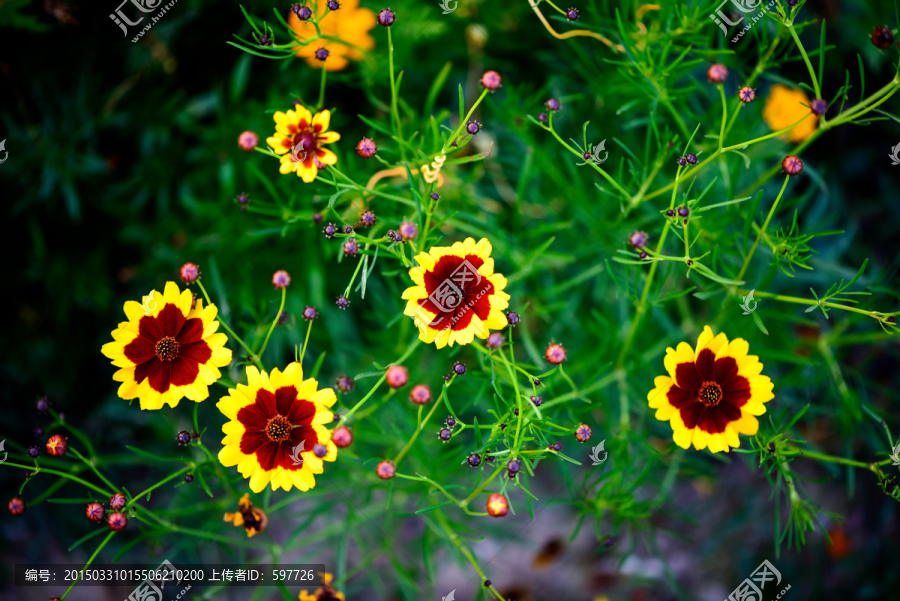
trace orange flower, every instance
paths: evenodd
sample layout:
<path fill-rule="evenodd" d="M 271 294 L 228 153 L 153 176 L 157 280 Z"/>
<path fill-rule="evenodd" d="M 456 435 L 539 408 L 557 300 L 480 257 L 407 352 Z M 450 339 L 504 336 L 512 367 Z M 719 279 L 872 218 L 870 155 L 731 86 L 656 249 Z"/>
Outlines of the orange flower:
<path fill-rule="evenodd" d="M 324 47 L 330 53 L 324 63 L 326 71 L 338 71 L 347 67 L 349 60 L 359 60 L 364 56 L 362 51 L 374 49 L 375 40 L 368 32 L 376 26 L 376 16 L 371 10 L 359 7 L 359 0 L 341 0 L 339 10 L 330 14 L 319 22 L 321 35 L 333 38 L 339 38 L 342 42 L 322 39 L 296 48 L 298 56 L 304 58 L 309 65 L 320 69 L 323 63 L 315 57 L 316 50 Z M 304 40 L 314 37 L 317 33 L 312 21 L 302 21 L 292 12 L 289 16 L 288 22 L 297 37 Z M 326 10 L 326 2 L 320 0 L 312 5 L 317 6 L 315 19 L 320 19 Z"/>
<path fill-rule="evenodd" d="M 763 119 L 774 132 L 788 127 L 797 122 L 806 115 L 811 115 L 809 98 L 801 89 L 792 89 L 780 84 L 772 86 L 763 111 Z M 815 132 L 819 120 L 813 116 L 803 120 L 786 134 L 791 142 L 800 142 L 806 139 Z"/>

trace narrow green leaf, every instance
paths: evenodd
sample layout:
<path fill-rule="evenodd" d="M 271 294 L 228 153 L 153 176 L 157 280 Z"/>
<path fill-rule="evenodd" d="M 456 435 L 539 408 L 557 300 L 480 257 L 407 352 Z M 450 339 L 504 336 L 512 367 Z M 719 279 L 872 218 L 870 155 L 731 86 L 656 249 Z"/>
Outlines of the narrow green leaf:
<path fill-rule="evenodd" d="M 760 316 L 758 312 L 755 311 L 751 313 L 753 319 L 757 326 L 765 335 L 769 334 L 762 321 Z"/>

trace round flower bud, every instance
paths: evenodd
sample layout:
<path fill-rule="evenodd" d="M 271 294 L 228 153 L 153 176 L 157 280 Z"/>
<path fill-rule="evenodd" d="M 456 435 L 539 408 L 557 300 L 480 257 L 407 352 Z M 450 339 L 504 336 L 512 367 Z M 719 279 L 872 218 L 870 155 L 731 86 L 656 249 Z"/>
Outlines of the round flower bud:
<path fill-rule="evenodd" d="M 362 157 L 366 159 L 372 158 L 377 153 L 377 146 L 374 140 L 365 137 L 357 144 L 356 149 L 357 153 Z"/>
<path fill-rule="evenodd" d="M 359 247 L 356 238 L 349 238 L 343 245 L 343 249 L 345 257 L 347 256 L 354 257 L 358 254 Z"/>
<path fill-rule="evenodd" d="M 391 388 L 396 389 L 401 388 L 407 384 L 409 377 L 407 368 L 400 365 L 391 365 L 386 372 L 386 381 Z"/>
<path fill-rule="evenodd" d="M 347 309 L 350 303 L 349 299 L 343 296 L 337 297 L 336 304 L 339 309 L 343 310 Z"/>
<path fill-rule="evenodd" d="M 507 468 L 508 472 L 512 473 L 516 473 L 521 469 L 521 465 L 518 460 L 512 460 L 507 463 Z"/>
<path fill-rule="evenodd" d="M 240 193 L 236 199 L 242 212 L 245 212 L 248 204 L 249 204 L 250 200 L 249 196 L 245 193 Z"/>
<path fill-rule="evenodd" d="M 589 152 L 584 152 L 582 156 L 585 161 L 591 161 L 593 157 L 593 155 Z"/>
<path fill-rule="evenodd" d="M 68 445 L 67 440 L 64 436 L 57 434 L 53 434 L 48 440 L 46 444 L 46 449 L 48 454 L 54 457 L 63 457 L 68 450 Z"/>
<path fill-rule="evenodd" d="M 327 239 L 332 239 L 336 233 L 337 229 L 335 225 L 329 222 L 323 229 L 323 233 Z"/>
<path fill-rule="evenodd" d="M 272 42 L 271 39 L 265 36 L 261 36 L 263 37 L 260 37 L 258 42 L 260 46 L 264 46 L 263 47 L 271 45 Z"/>
<path fill-rule="evenodd" d="M 467 458 L 468 465 L 474 468 L 478 467 L 481 463 L 481 459 L 479 455 L 475 453 L 471 453 Z"/>
<path fill-rule="evenodd" d="M 326 48 L 322 47 L 317 49 L 314 54 L 315 58 L 321 61 L 325 61 L 330 53 Z"/>
<path fill-rule="evenodd" d="M 544 104 L 547 109 L 551 111 L 555 111 L 559 110 L 561 106 L 559 101 L 555 98 L 549 98 Z"/>
<path fill-rule="evenodd" d="M 50 405 L 47 397 L 43 396 L 35 400 L 35 407 L 39 414 L 44 415 L 48 412 Z"/>
<path fill-rule="evenodd" d="M 504 339 L 503 335 L 500 332 L 496 331 L 490 334 L 487 339 L 486 343 L 489 349 L 496 349 L 503 345 Z"/>
<path fill-rule="evenodd" d="M 425 405 L 431 400 L 432 394 L 429 387 L 424 384 L 418 384 L 412 388 L 409 398 L 413 403 L 420 405 Z"/>
<path fill-rule="evenodd" d="M 105 510 L 101 503 L 95 501 L 87 504 L 85 512 L 87 518 L 93 522 L 98 523 L 104 520 Z"/>
<path fill-rule="evenodd" d="M 492 92 L 495 91 L 501 87 L 502 79 L 499 73 L 493 70 L 489 70 L 482 75 L 481 82 L 482 86 Z"/>
<path fill-rule="evenodd" d="M 478 122 L 474 120 L 469 120 L 466 125 L 466 130 L 468 134 L 473 135 L 477 134 L 481 129 L 482 125 Z"/>
<path fill-rule="evenodd" d="M 547 346 L 544 355 L 546 360 L 553 365 L 559 365 L 567 359 L 567 352 L 561 344 L 557 343 L 552 343 Z"/>
<path fill-rule="evenodd" d="M 28 447 L 27 451 L 26 451 L 29 457 L 34 458 L 38 457 L 40 453 L 40 447 L 34 445 L 29 447 Z"/>
<path fill-rule="evenodd" d="M 568 21 L 574 22 L 579 20 L 579 10 L 571 6 L 566 12 L 566 17 Z"/>
<path fill-rule="evenodd" d="M 678 213 L 681 217 L 685 217 L 689 215 L 690 212 L 688 207 L 686 206 L 682 206 L 677 209 Z"/>
<path fill-rule="evenodd" d="M 648 239 L 648 234 L 644 232 L 638 231 L 634 231 L 629 238 L 629 243 L 635 248 L 642 248 L 647 243 Z"/>
<path fill-rule="evenodd" d="M 456 419 L 451 416 L 449 416 L 445 419 L 445 423 L 447 427 L 452 428 L 457 424 Z"/>
<path fill-rule="evenodd" d="M 341 392 L 346 393 L 352 391 L 354 387 L 354 383 L 353 379 L 347 376 L 341 376 L 337 381 L 337 387 Z"/>
<path fill-rule="evenodd" d="M 893 44 L 894 38 L 892 31 L 889 27 L 882 25 L 874 28 L 871 38 L 872 43 L 879 49 L 885 49 Z"/>
<path fill-rule="evenodd" d="M 185 430 L 181 430 L 177 435 L 176 439 L 180 447 L 181 446 L 186 445 L 190 443 L 192 439 L 191 434 Z"/>
<path fill-rule="evenodd" d="M 248 130 L 241 133 L 238 139 L 239 147 L 243 150 L 248 152 L 253 150 L 257 147 L 259 139 L 258 135 L 254 132 Z"/>
<path fill-rule="evenodd" d="M 408 240 L 415 239 L 418 233 L 418 229 L 416 225 L 409 221 L 403 221 L 398 230 L 400 235 L 404 240 Z"/>
<path fill-rule="evenodd" d="M 507 312 L 507 317 L 508 323 L 511 327 L 515 327 L 520 321 L 520 317 L 517 313 L 511 311 Z"/>
<path fill-rule="evenodd" d="M 377 22 L 386 28 L 392 26 L 396 20 L 396 16 L 394 12 L 389 8 L 380 10 L 377 16 Z"/>
<path fill-rule="evenodd" d="M 442 428 L 438 434 L 438 438 L 445 443 L 449 442 L 452 435 L 452 432 L 447 428 Z"/>
<path fill-rule="evenodd" d="M 531 396 L 530 400 L 536 407 L 540 407 L 542 403 L 542 397 L 540 396 Z"/>
<path fill-rule="evenodd" d="M 675 215 L 675 211 L 671 209 L 670 209 L 666 211 L 666 215 L 669 217 L 674 217 Z"/>
<path fill-rule="evenodd" d="M 395 467 L 392 462 L 388 460 L 384 460 L 379 463 L 376 468 L 376 473 L 378 477 L 384 480 L 388 480 L 394 477 L 395 473 Z"/>
<path fill-rule="evenodd" d="M 26 510 L 26 505 L 24 501 L 19 497 L 13 497 L 8 503 L 8 511 L 11 515 L 15 516 L 19 516 L 23 514 Z"/>
<path fill-rule="evenodd" d="M 541 382 L 539 378 L 534 378 L 533 383 L 534 381 L 534 386 L 537 387 L 541 385 Z"/>
<path fill-rule="evenodd" d="M 466 368 L 464 364 L 460 361 L 456 361 L 451 368 L 456 375 L 461 376 L 466 373 Z"/>
<path fill-rule="evenodd" d="M 323 217 L 321 213 L 320 212 L 316 212 L 313 216 L 313 220 L 316 225 L 318 225 L 322 223 Z"/>
<path fill-rule="evenodd" d="M 647 252 L 645 251 L 641 251 L 639 255 L 640 259 L 646 259 L 648 256 Z"/>
<path fill-rule="evenodd" d="M 313 454 L 318 458 L 323 458 L 328 454 L 327 446 L 323 444 L 317 443 L 313 446 Z"/>
<path fill-rule="evenodd" d="M 345 426 L 340 426 L 333 431 L 332 436 L 332 440 L 337 447 L 342 448 L 347 448 L 352 444 L 353 438 L 351 430 Z"/>
<path fill-rule="evenodd" d="M 274 273 L 272 278 L 272 282 L 275 288 L 281 290 L 285 289 L 290 283 L 291 279 L 288 273 L 283 270 L 279 270 Z"/>
<path fill-rule="evenodd" d="M 791 176 L 799 175 L 803 169 L 803 161 L 796 156 L 790 155 L 783 159 L 782 164 L 782 168 L 783 172 Z"/>
<path fill-rule="evenodd" d="M 539 122 L 544 123 L 548 122 L 549 117 L 548 117 L 547 113 L 542 112 L 540 113 L 539 113 L 537 118 Z"/>
<path fill-rule="evenodd" d="M 116 493 L 110 497 L 109 506 L 111 510 L 118 511 L 124 508 L 127 502 L 127 499 L 124 494 L 120 493 Z"/>
<path fill-rule="evenodd" d="M 685 166 L 688 164 L 687 160 L 684 156 L 680 156 L 676 158 L 677 163 L 681 166 Z"/>
<path fill-rule="evenodd" d="M 738 96 L 741 102 L 745 103 L 749 103 L 753 101 L 756 97 L 755 90 L 749 87 L 742 87 L 738 92 Z"/>
<path fill-rule="evenodd" d="M 340 9 L 340 5 L 338 1 L 339 0 L 328 0 L 327 5 L 327 6 L 331 11 L 335 11 Z"/>
<path fill-rule="evenodd" d="M 811 101 L 810 106 L 812 113 L 816 115 L 822 115 L 826 112 L 828 108 L 828 104 L 826 100 L 818 98 Z"/>
<path fill-rule="evenodd" d="M 185 483 L 190 483 L 193 481 L 194 477 L 192 474 L 186 474 L 184 478 Z"/>
<path fill-rule="evenodd" d="M 585 424 L 580 424 L 576 429 L 575 433 L 575 437 L 579 442 L 583 443 L 587 441 L 591 438 L 592 432 L 591 428 Z"/>
<path fill-rule="evenodd" d="M 441 197 L 440 196 L 437 192 L 433 192 L 430 194 L 430 198 L 435 201 L 441 200 L 440 199 Z"/>
<path fill-rule="evenodd" d="M 690 164 L 693 165 L 697 164 L 698 160 L 696 155 L 693 153 L 688 153 L 685 157 L 686 161 Z"/>
<path fill-rule="evenodd" d="M 307 6 L 301 6 L 295 13 L 300 21 L 305 21 L 311 18 L 313 14 L 311 8 Z"/>
<path fill-rule="evenodd" d="M 721 84 L 728 78 L 728 70 L 726 66 L 720 63 L 716 63 L 709 67 L 707 72 L 708 80 L 712 83 Z"/>
<path fill-rule="evenodd" d="M 314 307 L 310 306 L 306 306 L 303 311 L 302 315 L 305 320 L 309 321 L 317 319 L 318 315 L 317 311 Z"/>
<path fill-rule="evenodd" d="M 124 513 L 116 511 L 117 512 L 110 512 L 107 518 L 107 523 L 110 529 L 117 532 L 124 530 L 128 522 L 128 518 Z"/>
<path fill-rule="evenodd" d="M 368 210 L 364 212 L 360 217 L 360 221 L 364 227 L 369 227 L 375 224 L 376 220 L 376 217 L 373 211 Z"/>
<path fill-rule="evenodd" d="M 192 284 L 198 280 L 200 275 L 199 268 L 196 264 L 188 262 L 183 265 L 179 270 L 179 274 L 184 283 L 188 285 Z"/>
<path fill-rule="evenodd" d="M 492 493 L 489 497 L 486 506 L 488 514 L 492 517 L 498 518 L 507 515 L 509 508 L 508 500 L 505 496 L 497 493 Z"/>
<path fill-rule="evenodd" d="M 559 452 L 562 450 L 562 446 L 561 443 L 557 442 L 553 444 L 553 447 L 555 451 Z"/>

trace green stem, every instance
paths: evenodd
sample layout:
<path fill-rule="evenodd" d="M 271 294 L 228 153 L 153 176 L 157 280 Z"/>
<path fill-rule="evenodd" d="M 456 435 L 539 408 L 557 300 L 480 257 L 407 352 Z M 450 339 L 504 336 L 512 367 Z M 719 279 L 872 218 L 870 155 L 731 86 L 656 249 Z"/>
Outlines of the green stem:
<path fill-rule="evenodd" d="M 391 112 L 395 123 L 402 161 L 406 162 L 405 150 L 400 119 L 396 86 L 394 75 L 394 63 L 392 37 L 392 28 L 388 26 L 387 31 L 389 50 L 389 72 L 391 88 Z"/>
<path fill-rule="evenodd" d="M 411 447 L 413 445 L 419 434 L 424 428 L 441 402 L 446 391 L 446 386 L 444 386 L 441 395 L 433 404 L 432 408 L 421 423 L 417 427 L 414 433 L 407 443 L 397 456 L 393 461 L 394 467 L 398 466 L 400 462 Z"/>
<path fill-rule="evenodd" d="M 286 288 L 282 288 L 282 294 L 280 307 L 271 325 L 261 348 L 258 353 L 255 354 L 256 357 L 261 357 L 267 346 L 270 337 L 278 322 L 284 307 L 286 296 Z"/>
<path fill-rule="evenodd" d="M 108 480 L 97 468 L 92 461 L 87 459 L 80 454 L 77 450 L 70 446 L 69 451 L 71 452 L 89 467 L 111 490 L 115 491 L 118 488 Z"/>
<path fill-rule="evenodd" d="M 109 533 L 100 545 L 96 549 L 84 566 L 81 570 L 88 568 L 99 553 L 106 545 L 116 533 L 115 531 L 110 531 Z M 78 581 L 78 576 L 76 578 L 61 597 L 63 601 Z"/>
<path fill-rule="evenodd" d="M 822 97 L 820 87 L 815 72 L 803 45 L 798 36 L 794 28 L 792 23 L 787 23 L 786 27 L 793 38 L 800 51 L 803 59 L 808 69 L 813 85 L 817 99 Z M 820 48 L 820 52 L 825 50 Z"/>
<path fill-rule="evenodd" d="M 7 467 L 12 467 L 34 472 L 32 478 L 39 473 L 45 473 L 62 477 L 82 485 L 90 489 L 100 493 L 106 496 L 112 496 L 113 492 L 105 490 L 96 485 L 77 477 L 67 473 L 55 470 L 44 468 L 39 468 L 36 472 L 34 466 L 25 465 L 9 462 L 5 462 L 0 465 Z"/>
<path fill-rule="evenodd" d="M 477 107 L 478 107 L 489 91 L 486 87 L 477 100 L 470 108 L 464 119 L 462 120 L 457 129 L 450 138 L 449 137 L 443 146 L 440 154 L 446 154 L 449 150 L 453 143 L 459 136 Z"/>
<path fill-rule="evenodd" d="M 719 90 L 722 103 L 722 121 L 720 129 L 720 134 L 718 144 L 719 151 L 721 152 L 724 144 L 726 123 L 727 123 L 727 105 L 723 84 L 718 84 L 717 86 Z"/>
<path fill-rule="evenodd" d="M 325 63 L 323 60 L 322 68 L 322 72 L 320 86 L 320 91 L 317 106 L 317 111 L 322 109 L 324 105 L 324 100 L 326 85 L 326 77 L 327 71 L 325 67 Z"/>
<path fill-rule="evenodd" d="M 132 505 L 149 493 L 173 479 L 181 475 L 191 471 L 201 466 L 206 465 L 206 462 L 198 465 L 192 464 L 185 467 L 171 474 L 167 477 L 148 488 L 139 494 L 134 496 L 126 505 L 126 508 Z"/>
<path fill-rule="evenodd" d="M 258 358 L 244 342 L 224 321 L 219 314 L 218 321 L 233 338 L 245 349 L 252 361 L 259 363 Z M 210 298 L 201 281 L 198 279 L 196 283 L 198 284 L 206 300 L 208 305 L 212 304 Z"/>
<path fill-rule="evenodd" d="M 782 197 L 790 178 L 790 174 L 786 174 L 784 182 L 778 196 L 773 204 L 761 229 L 753 245 L 744 260 L 741 270 L 735 279 L 740 281 L 744 274 L 754 254 L 756 249 L 766 230 Z"/>
<path fill-rule="evenodd" d="M 370 391 L 366 394 L 364 398 L 357 403 L 351 410 L 341 417 L 340 421 L 336 427 L 344 424 L 358 409 L 364 405 L 366 401 L 370 398 L 384 381 L 386 377 L 386 369 L 385 371 Z M 419 338 L 415 338 L 404 353 L 397 361 L 391 364 L 401 364 L 418 346 L 421 342 Z"/>

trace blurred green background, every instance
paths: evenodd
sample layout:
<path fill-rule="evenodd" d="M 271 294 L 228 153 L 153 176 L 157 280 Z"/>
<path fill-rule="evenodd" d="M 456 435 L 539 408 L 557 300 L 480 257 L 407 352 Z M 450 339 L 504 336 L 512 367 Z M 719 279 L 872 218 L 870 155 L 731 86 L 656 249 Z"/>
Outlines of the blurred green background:
<path fill-rule="evenodd" d="M 356 268 L 310 219 L 326 205 L 330 192 L 278 174 L 275 160 L 237 148 L 237 135 L 248 129 L 270 136 L 273 112 L 318 95 L 319 73 L 300 60 L 266 61 L 226 45 L 233 32 L 248 38 L 250 29 L 236 2 L 181 0 L 136 44 L 110 21 L 116 2 L 0 1 L 0 134 L 10 155 L 0 167 L 5 294 L 0 390 L 8 452 L 37 442 L 32 429 L 50 423 L 34 411 L 33 399 L 45 394 L 68 421 L 90 434 L 99 453 L 114 460 L 111 476 L 137 490 L 163 477 L 166 468 L 129 455 L 126 444 L 164 455 L 176 454 L 175 433 L 191 426 L 192 402 L 148 413 L 118 398 L 110 364 L 98 351 L 122 317 L 122 304 L 176 279 L 180 264 L 195 261 L 223 318 L 251 340 L 279 306 L 269 278 L 277 268 L 291 272 L 286 325 L 278 328 L 265 358 L 267 366 L 284 367 L 307 332 L 300 313 L 307 303 L 319 309 L 304 367 L 325 353 L 318 379 L 328 387 L 340 376 L 365 373 L 400 356 L 416 333 L 399 298 L 409 279 L 398 264 L 381 260 L 362 300 L 355 291 L 347 313 L 333 306 Z M 731 300 L 684 297 L 654 307 L 638 331 L 627 372 L 635 432 L 627 443 L 616 440 L 618 395 L 613 385 L 588 394 L 594 404 L 562 405 L 554 415 L 561 424 L 589 423 L 610 452 L 616 486 L 564 463 L 547 462 L 531 483 L 547 510 L 529 526 L 524 495 L 512 493 L 519 516 L 502 525 L 447 512 L 466 537 L 488 537 L 475 548 L 490 577 L 512 599 L 721 599 L 767 557 L 793 586 L 789 598 L 895 599 L 900 581 L 894 542 L 900 534 L 898 505 L 879 490 L 873 474 L 798 462 L 797 470 L 817 504 L 845 515 L 849 552 L 840 557 L 817 530 L 802 550 L 774 553 L 771 489 L 751 460 L 687 451 L 668 503 L 644 507 L 673 457 L 670 428 L 654 420 L 644 401 L 668 345 L 694 340 L 705 322 L 748 340 L 776 384 L 776 410 L 792 415 L 810 403 L 797 434 L 822 451 L 865 461 L 882 460 L 889 449 L 880 426 L 859 408 L 866 405 L 885 417 L 894 437 L 900 429 L 896 341 L 880 335 L 876 323 L 835 311 L 828 321 L 797 306 L 762 301 L 758 307 L 771 335 L 765 337 Z M 621 58 L 591 39 L 554 40 L 526 3 L 465 1 L 449 16 L 434 2 L 393 1 L 395 64 L 404 71 L 402 97 L 412 111 L 421 112 L 430 85 L 445 63 L 452 63 L 435 108 L 455 113 L 457 84 L 473 100 L 482 71 L 496 68 L 505 86 L 478 109 L 480 151 L 495 143 L 489 161 L 457 167 L 441 192 L 443 209 L 457 212 L 441 231 L 446 242 L 487 234 L 524 324 L 515 330 L 519 360 L 543 367 L 539 354 L 552 337 L 569 348 L 568 374 L 583 387 L 610 371 L 635 312 L 626 292 L 639 284 L 639 270 L 607 262 L 635 228 L 658 235 L 665 194 L 623 219 L 617 202 L 597 192 L 598 178 L 529 121 L 552 95 L 564 104 L 553 124 L 562 137 L 580 140 L 581 124 L 590 120 L 588 142 L 606 139 L 611 171 L 629 171 L 628 152 L 643 156 L 648 114 L 671 133 L 675 125 L 609 62 Z M 386 486 L 373 476 L 374 460 L 396 455 L 416 424 L 402 390 L 354 429 L 356 440 L 311 495 L 278 516 L 277 540 L 287 532 L 302 561 L 322 560 L 350 581 L 341 588 L 353 599 L 438 599 L 455 587 L 458 598 L 474 599 L 482 590 L 471 568 L 415 510 L 438 501 L 395 481 L 391 509 L 384 511 Z M 898 307 L 897 186 L 900 176 L 886 156 L 900 140 L 900 124 L 890 118 L 867 127 L 842 126 L 804 151 L 805 177 L 793 183 L 779 216 L 783 225 L 797 208 L 804 232 L 840 229 L 844 234 L 815 240 L 814 271 L 769 279 L 766 255 L 757 260 L 747 279 L 765 289 L 805 297 L 855 273 L 866 258 L 870 263 L 857 288 L 872 290 L 862 306 L 890 312 Z M 384 105 L 390 98 L 385 31 L 377 27 L 375 50 L 346 70 L 329 76 L 326 105 L 333 108 L 332 128 L 342 134 L 338 166 L 362 183 L 381 166 L 363 162 L 352 150 L 359 137 L 373 136 L 391 160 L 389 142 L 355 116 L 387 121 Z M 825 87 L 833 95 L 848 71 L 856 83 L 861 59 L 870 92 L 892 78 L 898 51 L 879 53 L 867 39 L 874 25 L 896 23 L 892 1 L 807 2 L 805 15 L 829 21 Z M 89 531 L 79 505 L 40 504 L 17 520 L 4 515 L 1 599 L 23 599 L 7 577 L 13 563 L 28 561 L 83 562 L 95 541 L 68 554 L 66 548 Z M 439 410 L 401 469 L 472 487 L 472 474 L 459 465 L 474 441 L 437 442 Z M 712 166 L 697 185 L 719 178 L 713 203 L 733 198 L 787 152 L 785 143 L 755 146 L 749 171 L 733 157 L 726 173 Z M 705 58 L 725 60 L 737 81 L 755 65 L 757 40 L 748 38 L 733 48 L 705 16 L 688 38 Z M 240 537 L 217 517 L 236 506 L 236 497 L 208 500 L 196 484 L 158 493 L 173 512 L 208 508 L 188 525 Z M 123 561 L 154 563 L 165 552 L 211 559 L 245 551 L 173 535 L 133 546 Z M 455 359 L 479 366 L 474 350 L 421 348 L 409 362 L 412 382 L 438 387 Z M 689 124 L 717 122 L 719 108 L 701 67 L 677 84 L 687 91 L 680 105 Z M 452 393 L 458 410 L 488 421 L 490 372 L 474 370 Z M 239 209 L 233 199 L 240 192 L 271 206 L 273 190 L 301 210 L 291 224 Z M 609 33 L 617 7 L 629 16 L 639 4 L 593 1 L 579 5 L 583 24 Z M 727 244 L 729 227 L 743 223 L 744 205 L 706 214 L 707 245 Z M 205 443 L 216 453 L 224 420 L 214 404 L 226 389 L 216 385 L 200 408 Z M 734 140 L 767 134 L 759 101 L 743 113 Z M 806 67 L 794 60 L 758 82 L 760 98 L 772 83 L 807 80 Z M 368 206 L 391 228 L 415 214 L 378 199 Z M 672 270 L 665 290 L 716 287 Z M 271 2 L 248 0 L 243 8 L 275 25 Z M 21 470 L 0 469 L 5 499 L 22 483 Z M 373 380 L 362 379 L 338 407 L 341 413 L 360 399 Z M 674 28 L 673 6 L 644 20 Z M 571 390 L 556 376 L 548 381 L 545 400 Z M 69 599 L 106 599 L 99 589 L 76 589 Z M 675 172 L 673 157 L 650 189 L 666 184 Z M 33 497 L 53 481 L 42 475 L 25 490 Z M 341 208 L 349 223 L 359 214 L 359 203 Z M 717 2 L 686 3 L 707 15 Z M 770 203 L 781 180 L 766 184 Z M 564 448 L 585 456 L 571 437 Z M 587 521 L 570 542 L 580 516 Z M 63 497 L 83 494 L 67 485 Z M 803 36 L 817 46 L 817 31 Z M 897 114 L 894 98 L 883 107 Z"/>

